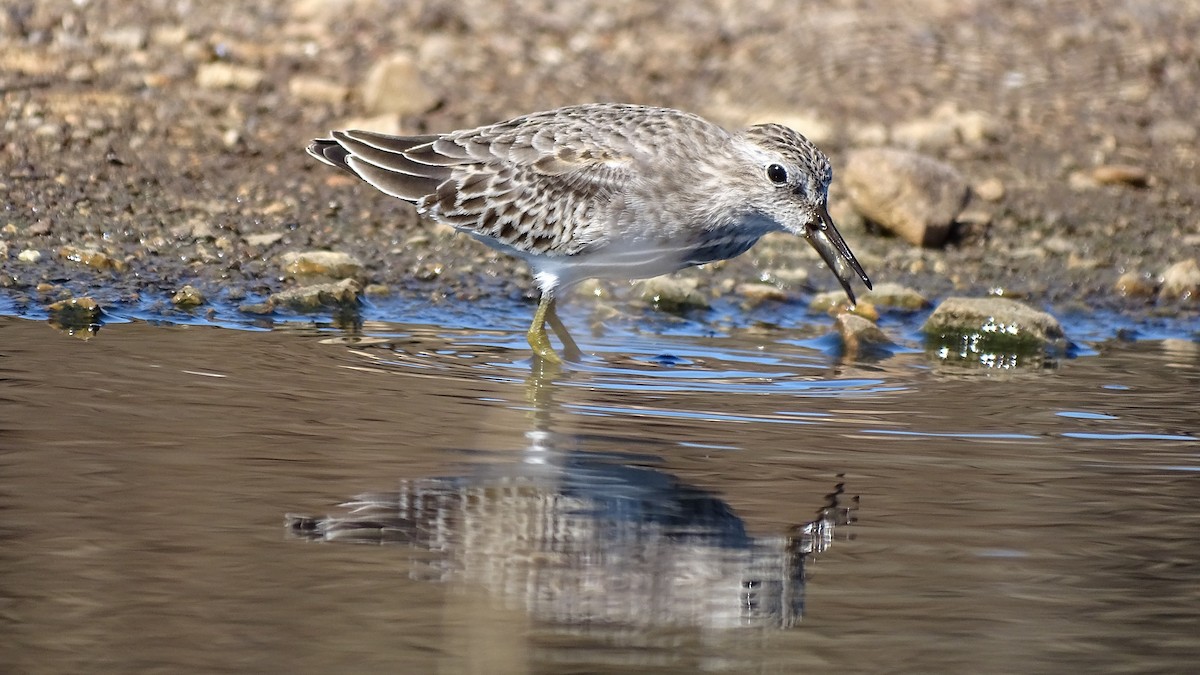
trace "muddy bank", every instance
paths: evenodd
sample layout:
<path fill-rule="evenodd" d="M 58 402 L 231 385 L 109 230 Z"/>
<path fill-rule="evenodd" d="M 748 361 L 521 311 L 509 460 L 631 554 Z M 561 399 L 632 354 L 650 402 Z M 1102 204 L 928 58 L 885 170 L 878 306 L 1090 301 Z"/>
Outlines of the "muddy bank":
<path fill-rule="evenodd" d="M 931 298 L 998 291 L 1067 312 L 1100 307 L 1140 315 L 1196 315 L 1195 293 L 1171 298 L 1159 292 L 1163 273 L 1200 255 L 1200 183 L 1197 179 L 1196 91 L 1200 91 L 1200 7 L 1187 2 L 1150 6 L 1102 1 L 1025 7 L 980 2 L 886 2 L 841 0 L 797 9 L 786 3 L 569 3 L 536 9 L 519 2 L 392 2 L 377 0 L 183 3 L 50 0 L 11 3 L 0 16 L 0 79 L 5 131 L 0 137 L 0 284 L 15 309 L 41 308 L 68 297 L 91 296 L 107 307 L 135 306 L 172 315 L 185 285 L 203 302 L 253 306 L 294 284 L 281 257 L 287 252 L 322 248 L 348 253 L 362 264 L 360 283 L 379 292 L 460 297 L 531 296 L 532 287 L 519 265 L 473 242 L 417 220 L 412 209 L 315 163 L 302 152 L 306 141 L 334 127 L 362 126 L 399 132 L 424 132 L 466 127 L 570 103 L 617 100 L 685 108 L 730 126 L 769 120 L 793 125 L 827 149 L 839 172 L 853 152 L 880 146 L 908 149 L 953 166 L 973 192 L 943 246 L 923 249 L 864 222 L 835 178 L 832 211 L 873 279 L 912 285 Z M 791 293 L 836 288 L 836 282 L 798 240 L 771 237 L 740 259 L 695 274 L 709 294 L 736 293 L 736 281 L 764 277 Z"/>

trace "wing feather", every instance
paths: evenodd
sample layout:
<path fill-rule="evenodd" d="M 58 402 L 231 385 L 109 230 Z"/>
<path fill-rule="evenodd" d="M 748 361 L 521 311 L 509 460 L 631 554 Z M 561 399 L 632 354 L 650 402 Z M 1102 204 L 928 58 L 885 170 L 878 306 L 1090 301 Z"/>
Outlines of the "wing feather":
<path fill-rule="evenodd" d="M 362 131 L 332 132 L 331 138 L 314 141 L 308 151 L 319 160 L 350 171 L 382 191 L 415 204 L 424 215 L 516 252 L 546 255 L 572 255 L 604 243 L 609 218 L 614 218 L 645 165 L 654 162 L 658 142 L 666 130 L 662 118 L 647 123 L 628 106 L 596 105 L 539 113 L 488 126 L 438 135 L 392 136 Z M 710 125 L 694 116 L 680 113 L 673 123 L 697 125 L 697 130 L 708 134 Z"/>

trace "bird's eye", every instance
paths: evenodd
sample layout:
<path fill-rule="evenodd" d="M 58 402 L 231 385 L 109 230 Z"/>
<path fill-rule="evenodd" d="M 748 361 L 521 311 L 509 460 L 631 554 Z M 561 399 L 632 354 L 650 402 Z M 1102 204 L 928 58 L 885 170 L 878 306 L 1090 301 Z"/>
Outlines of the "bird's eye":
<path fill-rule="evenodd" d="M 788 178 L 787 172 L 785 168 L 778 164 L 772 164 L 767 167 L 767 176 L 774 184 L 783 184 L 787 182 Z"/>

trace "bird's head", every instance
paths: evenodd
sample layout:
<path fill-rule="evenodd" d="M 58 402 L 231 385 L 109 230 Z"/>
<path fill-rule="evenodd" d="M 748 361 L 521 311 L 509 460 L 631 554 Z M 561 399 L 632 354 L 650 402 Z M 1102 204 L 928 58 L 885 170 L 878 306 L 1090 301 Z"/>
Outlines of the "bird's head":
<path fill-rule="evenodd" d="M 869 278 L 838 231 L 828 212 L 827 203 L 832 170 L 828 157 L 804 136 L 786 127 L 774 123 L 748 127 L 739 134 L 753 166 L 751 194 L 755 195 L 754 208 L 758 215 L 774 223 L 779 229 L 804 237 L 813 247 L 836 276 L 852 303 L 856 300 L 850 282 L 856 274 L 868 289 L 872 287 Z"/>

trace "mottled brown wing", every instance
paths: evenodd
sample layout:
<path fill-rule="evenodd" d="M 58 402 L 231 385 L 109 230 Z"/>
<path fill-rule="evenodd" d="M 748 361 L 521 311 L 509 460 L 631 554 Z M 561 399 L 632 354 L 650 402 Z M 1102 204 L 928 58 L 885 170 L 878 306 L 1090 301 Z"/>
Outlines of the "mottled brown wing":
<path fill-rule="evenodd" d="M 389 195 L 414 203 L 423 214 L 474 235 L 492 239 L 519 252 L 570 256 L 598 242 L 605 228 L 591 226 L 612 212 L 608 208 L 622 193 L 632 177 L 633 155 L 618 137 L 598 133 L 587 120 L 571 120 L 565 124 L 551 124 L 532 116 L 488 127 L 436 136 L 399 137 L 361 131 L 333 132 L 331 139 L 318 140 L 309 146 L 309 152 L 326 163 L 344 168 Z"/>

